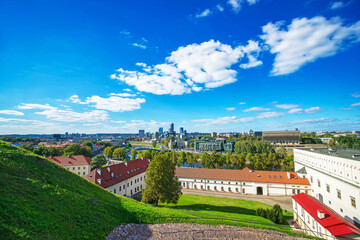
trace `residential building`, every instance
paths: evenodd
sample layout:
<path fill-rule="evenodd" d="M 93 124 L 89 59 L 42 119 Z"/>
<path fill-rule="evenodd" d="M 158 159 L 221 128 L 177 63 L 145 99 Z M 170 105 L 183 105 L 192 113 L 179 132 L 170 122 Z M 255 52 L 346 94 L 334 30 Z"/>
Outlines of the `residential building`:
<path fill-rule="evenodd" d="M 84 178 L 94 183 L 115 194 L 123 196 L 131 196 L 145 188 L 145 173 L 151 160 L 144 158 L 140 158 L 133 160 L 103 167 L 93 170 L 87 175 Z"/>
<path fill-rule="evenodd" d="M 194 144 L 194 149 L 197 151 L 223 151 L 223 142 L 221 141 L 195 141 Z"/>
<path fill-rule="evenodd" d="M 217 133 L 215 132 L 211 132 L 211 137 L 217 137 Z"/>
<path fill-rule="evenodd" d="M 360 229 L 350 222 L 338 214 L 319 200 L 311 196 L 310 196 L 303 193 L 292 196 L 294 217 L 295 221 L 299 224 L 300 228 L 304 230 L 304 233 L 321 238 L 328 239 L 360 239 Z"/>
<path fill-rule="evenodd" d="M 179 131 L 181 135 L 182 134 L 184 133 L 184 128 L 182 127 L 181 126 L 179 130 L 181 131 Z"/>
<path fill-rule="evenodd" d="M 145 137 L 145 130 L 139 130 L 139 136 L 140 138 Z"/>
<path fill-rule="evenodd" d="M 301 178 L 297 173 L 293 172 L 264 171 L 252 170 L 245 168 L 242 170 L 218 169 L 197 168 L 177 167 L 176 170 L 176 174 L 183 188 L 190 189 L 195 189 L 209 191 L 229 192 L 241 194 L 268 195 L 294 195 L 298 193 L 308 193 L 310 189 L 309 181 L 305 178 Z"/>
<path fill-rule="evenodd" d="M 274 145 L 289 146 L 299 145 L 300 143 L 300 131 L 263 131 L 262 134 L 262 140 L 268 142 L 269 142 Z"/>
<path fill-rule="evenodd" d="M 69 155 L 67 156 L 54 156 L 48 157 L 48 159 L 57 164 L 67 169 L 72 172 L 81 176 L 84 176 L 89 173 L 91 169 L 90 165 L 91 159 L 85 156 L 81 155 L 75 155 L 71 156 Z"/>
<path fill-rule="evenodd" d="M 360 227 L 360 151 L 352 149 L 324 149 L 294 149 L 294 163 L 295 169 L 301 177 L 307 177 L 311 185 L 311 195 L 315 197 L 342 216 L 356 225 Z"/>

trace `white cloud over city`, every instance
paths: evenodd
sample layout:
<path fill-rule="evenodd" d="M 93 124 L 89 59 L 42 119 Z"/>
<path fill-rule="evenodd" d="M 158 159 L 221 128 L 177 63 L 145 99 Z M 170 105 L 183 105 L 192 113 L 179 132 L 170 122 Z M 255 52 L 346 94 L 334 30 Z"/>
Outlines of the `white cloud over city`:
<path fill-rule="evenodd" d="M 0 114 L 13 115 L 20 116 L 24 115 L 24 113 L 19 111 L 13 110 L 0 110 Z"/>

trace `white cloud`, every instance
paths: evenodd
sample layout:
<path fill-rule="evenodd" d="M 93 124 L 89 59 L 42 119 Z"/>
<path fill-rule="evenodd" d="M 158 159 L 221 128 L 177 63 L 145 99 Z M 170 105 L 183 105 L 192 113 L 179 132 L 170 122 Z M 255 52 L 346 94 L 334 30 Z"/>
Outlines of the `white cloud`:
<path fill-rule="evenodd" d="M 354 108 L 341 108 L 341 110 L 348 111 L 352 110 Z"/>
<path fill-rule="evenodd" d="M 297 108 L 300 106 L 296 104 L 278 104 L 274 106 L 281 109 L 288 109 Z"/>
<path fill-rule="evenodd" d="M 239 102 L 240 105 L 242 105 L 246 104 L 246 102 Z"/>
<path fill-rule="evenodd" d="M 258 114 L 259 115 L 255 118 L 264 119 L 273 118 L 277 118 L 285 115 L 285 113 L 275 112 L 265 112 Z"/>
<path fill-rule="evenodd" d="M 135 97 L 136 95 L 137 94 L 125 93 L 110 93 L 110 96 L 114 96 L 127 97 Z"/>
<path fill-rule="evenodd" d="M 199 123 L 193 127 L 198 127 L 215 126 L 232 124 L 243 123 L 251 122 L 256 120 L 256 118 L 252 117 L 238 118 L 234 116 L 230 117 L 222 117 L 214 119 L 204 119 L 192 120 L 192 122 Z"/>
<path fill-rule="evenodd" d="M 55 107 L 53 107 L 48 104 L 42 105 L 44 104 L 26 104 L 22 103 L 22 104 L 18 106 L 18 109 L 27 109 L 25 110 L 32 109 L 58 109 Z"/>
<path fill-rule="evenodd" d="M 206 9 L 200 13 L 198 13 L 194 16 L 197 18 L 200 18 L 208 16 L 212 13 L 210 10 L 211 9 Z"/>
<path fill-rule="evenodd" d="M 247 112 L 258 111 L 267 111 L 272 110 L 270 108 L 258 107 L 254 107 L 247 109 L 243 110 L 243 112 Z"/>
<path fill-rule="evenodd" d="M 227 111 L 233 111 L 237 108 L 231 107 L 226 108 Z"/>
<path fill-rule="evenodd" d="M 341 1 L 336 1 L 338 2 L 333 2 L 330 8 L 333 10 L 342 8 L 346 5 Z"/>
<path fill-rule="evenodd" d="M 111 120 L 111 122 L 121 124 L 127 122 L 125 121 L 118 120 L 120 121 Z"/>
<path fill-rule="evenodd" d="M 241 9 L 242 0 L 228 0 L 227 2 L 230 6 L 231 4 L 232 10 L 236 13 L 238 13 Z"/>
<path fill-rule="evenodd" d="M 122 89 L 124 90 L 122 91 L 131 92 L 131 89 L 127 88 L 126 89 Z"/>
<path fill-rule="evenodd" d="M 303 110 L 306 112 L 304 113 L 308 113 L 309 114 L 318 112 L 322 109 L 319 107 L 312 107 L 308 109 Z"/>
<path fill-rule="evenodd" d="M 129 36 L 130 35 L 132 34 L 127 30 L 123 30 L 119 32 L 121 33 L 121 34 Z"/>
<path fill-rule="evenodd" d="M 322 123 L 327 122 L 331 122 L 337 120 L 333 118 L 319 118 L 317 119 L 313 119 L 297 120 L 289 123 L 290 125 L 307 124 Z"/>
<path fill-rule="evenodd" d="M 296 109 L 292 109 L 287 112 L 291 114 L 296 113 L 302 113 L 305 111 L 303 109 L 299 108 L 294 108 Z"/>
<path fill-rule="evenodd" d="M 250 4 L 248 5 L 252 5 L 258 2 L 260 0 L 248 0 L 246 1 Z"/>
<path fill-rule="evenodd" d="M 360 96 L 360 94 L 356 93 L 355 93 L 351 95 L 352 97 L 359 98 Z"/>
<path fill-rule="evenodd" d="M 264 33 L 261 37 L 270 48 L 270 52 L 276 55 L 271 74 L 275 76 L 289 74 L 296 71 L 305 64 L 316 61 L 317 59 L 331 56 L 344 49 L 352 43 L 360 41 L 360 21 L 344 27 L 342 18 L 335 18 L 327 19 L 321 16 L 320 16 L 309 19 L 307 18 L 297 18 L 293 20 L 291 24 L 287 26 L 287 30 L 281 30 L 280 28 L 284 22 L 269 23 L 262 28 Z"/>
<path fill-rule="evenodd" d="M 147 47 L 146 45 L 139 43 L 133 43 L 132 45 L 139 48 L 144 49 L 148 48 Z"/>
<path fill-rule="evenodd" d="M 93 97 L 88 97 L 86 100 L 87 103 L 95 103 L 94 107 L 98 109 L 107 110 L 115 112 L 119 112 L 132 111 L 142 108 L 140 106 L 141 103 L 145 103 L 145 99 L 143 98 L 137 98 L 133 99 L 129 98 L 125 98 L 116 96 L 112 96 L 108 98 L 104 98 L 97 96 L 91 96 Z"/>
<path fill-rule="evenodd" d="M 25 114 L 19 111 L 11 110 L 0 110 L 0 114 L 13 115 L 21 116 Z"/>
<path fill-rule="evenodd" d="M 83 102 L 80 100 L 78 95 L 72 95 L 69 99 L 71 102 L 79 104 L 87 104 L 87 102 L 85 101 Z"/>
<path fill-rule="evenodd" d="M 108 119 L 108 115 L 106 111 L 94 110 L 89 112 L 85 112 L 81 113 L 72 111 L 65 110 L 51 109 L 52 110 L 47 110 L 40 112 L 35 112 L 35 113 L 40 115 L 44 115 L 49 119 L 57 121 L 66 122 L 93 122 L 104 121 Z"/>
<path fill-rule="evenodd" d="M 11 119 L 1 118 L 0 116 L 0 123 L 6 123 L 5 125 L 0 124 L 1 132 L 4 134 L 20 134 L 37 133 L 41 134 L 59 132 L 65 132 L 68 128 L 65 127 L 57 124 L 58 123 L 52 123 L 35 120 L 21 119 Z"/>
<path fill-rule="evenodd" d="M 350 105 L 350 107 L 360 106 L 360 101 L 359 103 L 355 103 Z"/>
<path fill-rule="evenodd" d="M 135 86 L 137 90 L 151 93 L 159 95 L 167 94 L 174 95 L 180 95 L 194 91 L 197 92 L 206 89 L 216 88 L 237 81 L 236 77 L 237 72 L 230 67 L 244 58 L 249 60 L 247 64 L 243 65 L 244 68 L 251 67 L 259 64 L 256 57 L 260 50 L 257 42 L 251 41 L 245 46 L 240 46 L 233 48 L 229 45 L 223 44 L 218 41 L 211 40 L 200 44 L 191 44 L 184 47 L 180 47 L 175 51 L 172 52 L 170 56 L 166 58 L 166 63 L 149 66 L 140 62 L 137 65 L 142 68 L 142 71 L 133 71 L 125 70 L 121 68 L 117 70 L 117 74 L 112 74 L 110 78 L 118 80 L 131 86 Z"/>
<path fill-rule="evenodd" d="M 34 120 L 22 119 L 6 118 L 4 118 L 0 117 L 0 122 L 15 123 L 30 123 L 32 124 L 41 123 L 41 121 Z"/>
<path fill-rule="evenodd" d="M 225 11 L 224 10 L 224 8 L 221 4 L 217 4 L 219 5 L 216 5 L 217 10 L 221 12 Z"/>

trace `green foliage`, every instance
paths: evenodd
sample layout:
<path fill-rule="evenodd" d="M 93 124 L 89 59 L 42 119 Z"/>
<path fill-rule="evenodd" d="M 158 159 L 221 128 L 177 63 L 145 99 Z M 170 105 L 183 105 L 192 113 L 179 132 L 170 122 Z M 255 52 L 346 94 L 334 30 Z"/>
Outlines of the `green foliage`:
<path fill-rule="evenodd" d="M 156 148 L 157 142 L 156 141 L 152 141 L 152 147 L 155 148 Z"/>
<path fill-rule="evenodd" d="M 98 168 L 102 166 L 107 163 L 107 161 L 104 155 L 100 154 L 100 155 L 95 156 L 92 160 L 90 164 L 91 168 L 93 169 Z"/>
<path fill-rule="evenodd" d="M 331 147 L 344 148 L 349 148 L 360 149 L 360 138 L 355 136 L 339 136 L 341 137 L 337 137 L 336 140 L 337 144 L 333 146 L 329 146 Z"/>
<path fill-rule="evenodd" d="M 127 154 L 125 149 L 123 148 L 116 148 L 113 152 L 112 157 L 115 159 L 126 161 L 129 160 L 129 156 Z"/>
<path fill-rule="evenodd" d="M 283 210 L 281 209 L 280 205 L 277 204 L 272 207 L 274 208 L 268 209 L 258 208 L 256 211 L 256 215 L 270 220 L 274 223 L 279 224 L 287 224 L 286 220 L 283 214 Z"/>
<path fill-rule="evenodd" d="M 131 159 L 134 160 L 136 158 L 137 154 L 137 150 L 136 149 L 132 149 L 131 152 Z"/>
<path fill-rule="evenodd" d="M 36 154 L 47 157 L 52 156 L 61 156 L 65 153 L 64 152 L 62 148 L 54 147 L 50 147 L 48 148 L 44 146 L 40 146 L 40 147 L 34 149 L 33 152 Z"/>
<path fill-rule="evenodd" d="M 171 158 L 167 154 L 159 153 L 153 158 L 148 167 L 147 171 L 145 175 L 146 176 L 145 183 L 146 181 L 146 186 L 143 192 L 142 201 L 146 203 L 153 203 L 157 206 L 159 202 L 166 203 L 176 203 L 181 195 L 181 191 L 180 184 L 178 180 L 175 176 L 175 165 L 171 162 Z"/>
<path fill-rule="evenodd" d="M 80 147 L 81 146 L 75 143 L 68 146 L 63 150 L 63 154 L 64 156 L 69 155 L 83 155 L 87 157 L 92 157 L 93 155 L 92 149 L 90 147 L 86 146 Z M 58 156 L 56 155 L 51 155 L 54 156 Z"/>

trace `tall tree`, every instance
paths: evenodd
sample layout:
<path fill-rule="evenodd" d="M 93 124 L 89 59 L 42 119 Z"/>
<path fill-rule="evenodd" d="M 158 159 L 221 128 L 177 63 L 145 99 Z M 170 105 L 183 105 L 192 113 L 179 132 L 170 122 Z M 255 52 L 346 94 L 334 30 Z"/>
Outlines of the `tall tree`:
<path fill-rule="evenodd" d="M 137 154 L 137 150 L 136 149 L 132 149 L 131 152 L 131 160 L 134 160 L 136 158 Z"/>
<path fill-rule="evenodd" d="M 153 203 L 156 207 L 160 202 L 173 203 L 177 203 L 179 198 L 181 195 L 181 191 L 180 184 L 178 180 L 175 176 L 175 165 L 173 164 L 169 155 L 159 153 L 155 155 L 153 159 L 150 163 L 147 169 L 145 183 L 146 181 L 146 186 L 143 192 L 142 201 L 146 203 Z"/>
<path fill-rule="evenodd" d="M 98 155 L 93 158 L 90 164 L 90 165 L 92 169 L 99 168 L 107 163 L 107 161 L 104 155 L 100 154 L 102 155 Z"/>

